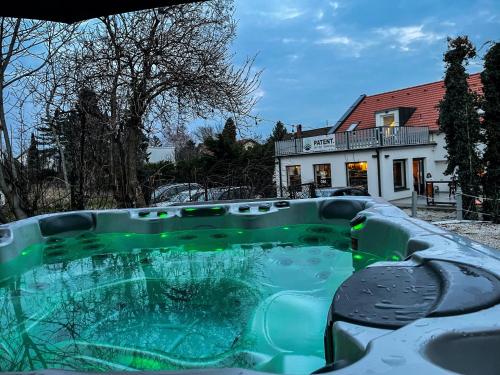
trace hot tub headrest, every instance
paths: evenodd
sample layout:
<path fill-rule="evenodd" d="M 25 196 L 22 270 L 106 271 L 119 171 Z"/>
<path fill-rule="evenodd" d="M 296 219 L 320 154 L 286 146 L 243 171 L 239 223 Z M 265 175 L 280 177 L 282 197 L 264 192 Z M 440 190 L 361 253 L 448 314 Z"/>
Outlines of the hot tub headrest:
<path fill-rule="evenodd" d="M 42 236 L 47 236 L 59 234 L 64 232 L 82 230 L 89 230 L 93 228 L 95 223 L 94 215 L 85 211 L 80 213 L 73 213 L 54 215 L 38 220 Z"/>
<path fill-rule="evenodd" d="M 359 271 L 346 280 L 336 292 L 330 313 L 330 321 L 342 320 L 357 324 L 381 328 L 397 329 L 422 317 L 438 317 L 465 314 L 490 307 L 500 302 L 500 280 L 485 270 L 464 264 L 447 261 L 429 260 L 418 266 L 397 265 L 391 266 L 374 266 Z"/>
<path fill-rule="evenodd" d="M 333 200 L 325 202 L 322 206 L 320 210 L 320 214 L 323 218 L 330 219 L 343 219 L 350 220 L 354 218 L 357 214 L 359 212 L 365 209 L 365 202 L 360 200 L 333 199 Z"/>

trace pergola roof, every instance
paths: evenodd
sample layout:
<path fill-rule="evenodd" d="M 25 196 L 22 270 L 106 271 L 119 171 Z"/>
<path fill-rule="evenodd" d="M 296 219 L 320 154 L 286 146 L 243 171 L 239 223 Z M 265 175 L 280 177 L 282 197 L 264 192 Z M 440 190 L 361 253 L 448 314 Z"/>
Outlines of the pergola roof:
<path fill-rule="evenodd" d="M 0 17 L 7 17 L 24 18 L 53 21 L 67 23 L 73 23 L 93 18 L 109 15 L 147 9 L 162 7 L 184 3 L 198 2 L 204 0 L 99 0 L 82 0 L 78 1 L 72 0 L 13 0 L 0 8 Z"/>

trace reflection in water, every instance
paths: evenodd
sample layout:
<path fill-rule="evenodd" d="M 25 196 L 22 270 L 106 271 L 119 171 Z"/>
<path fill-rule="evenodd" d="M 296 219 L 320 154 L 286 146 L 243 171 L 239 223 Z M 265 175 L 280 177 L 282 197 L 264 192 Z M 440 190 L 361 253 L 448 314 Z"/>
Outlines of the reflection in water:
<path fill-rule="evenodd" d="M 354 271 L 352 255 L 347 250 L 349 241 L 337 227 L 315 226 L 298 226 L 247 231 L 237 230 L 202 230 L 195 232 L 173 232 L 156 235 L 90 234 L 69 238 L 52 238 L 44 244 L 35 245 L 23 251 L 24 256 L 0 267 L 0 371 L 23 371 L 50 368 L 91 371 L 132 370 L 162 370 L 205 367 L 245 367 L 280 372 L 282 367 L 275 365 L 277 357 L 300 350 L 299 354 L 321 359 L 323 323 L 332 297 L 339 284 Z M 305 316 L 320 323 L 310 325 L 304 335 L 309 337 L 292 337 L 289 325 L 281 327 L 279 321 L 301 319 Z M 285 344 L 275 344 L 284 338 Z M 305 348 L 303 342 L 311 343 Z"/>

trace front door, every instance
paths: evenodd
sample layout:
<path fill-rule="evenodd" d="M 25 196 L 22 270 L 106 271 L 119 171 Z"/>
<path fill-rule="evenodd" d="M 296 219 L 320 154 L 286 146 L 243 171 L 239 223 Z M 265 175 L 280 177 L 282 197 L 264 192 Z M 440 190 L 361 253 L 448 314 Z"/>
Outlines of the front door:
<path fill-rule="evenodd" d="M 413 181 L 414 191 L 415 191 L 420 195 L 424 195 L 425 191 L 424 164 L 424 158 L 414 158 L 413 161 Z"/>

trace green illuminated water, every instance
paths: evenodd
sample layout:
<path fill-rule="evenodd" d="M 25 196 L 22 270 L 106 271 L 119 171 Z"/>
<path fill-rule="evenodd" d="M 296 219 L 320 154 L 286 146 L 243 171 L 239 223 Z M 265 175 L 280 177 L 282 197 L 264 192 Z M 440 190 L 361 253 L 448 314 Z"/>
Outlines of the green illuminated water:
<path fill-rule="evenodd" d="M 354 270 L 380 259 L 368 254 L 350 252 L 348 231 L 334 226 L 301 225 L 285 227 L 250 230 L 241 229 L 180 231 L 149 235 L 126 234 L 84 235 L 67 238 L 51 238 L 45 243 L 28 247 L 16 260 L 0 265 L 0 371 L 23 371 L 51 368 L 87 371 L 160 370 L 213 367 L 242 367 L 278 373 L 309 373 L 323 365 L 323 334 L 328 310 L 335 290 Z"/>

